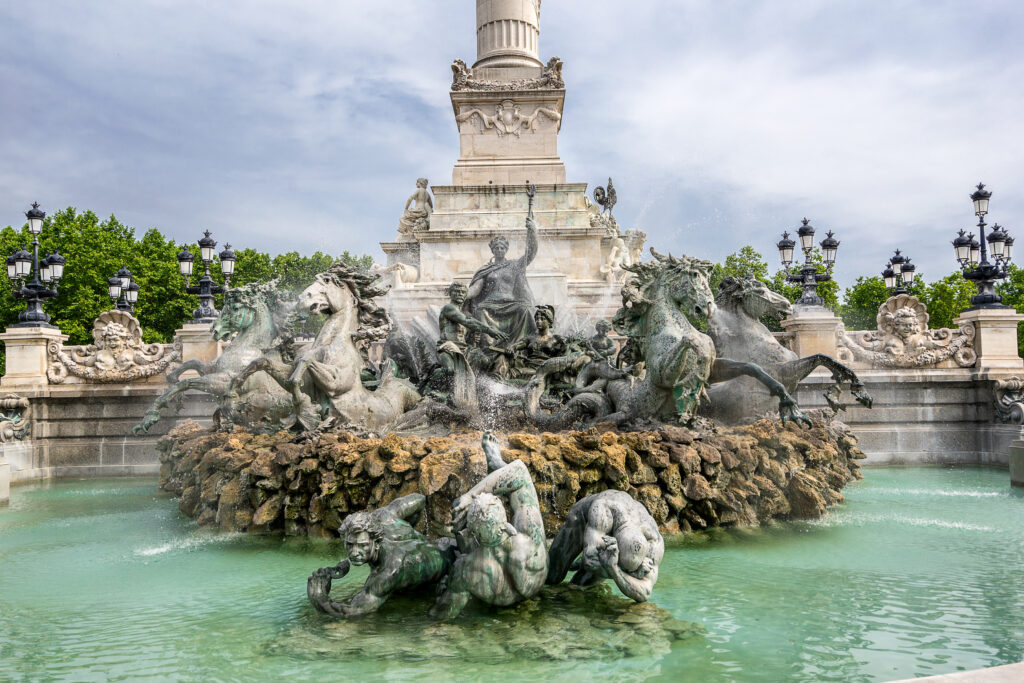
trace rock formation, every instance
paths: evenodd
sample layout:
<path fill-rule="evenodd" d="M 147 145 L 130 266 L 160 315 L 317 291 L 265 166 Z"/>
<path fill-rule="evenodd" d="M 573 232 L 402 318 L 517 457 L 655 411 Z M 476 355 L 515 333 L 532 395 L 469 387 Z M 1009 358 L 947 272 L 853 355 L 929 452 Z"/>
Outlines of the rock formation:
<path fill-rule="evenodd" d="M 829 506 L 842 501 L 841 487 L 861 477 L 856 460 L 865 457 L 844 424 L 816 419 L 810 430 L 763 419 L 749 426 L 698 431 L 669 425 L 655 430 L 619 433 L 606 424 L 584 431 L 553 433 L 514 433 L 503 436 L 505 458 L 523 460 L 535 481 L 548 536 L 559 531 L 571 506 L 588 495 L 611 488 L 626 491 L 647 508 L 665 534 L 717 526 L 754 525 L 778 519 L 821 516 Z M 452 502 L 488 473 L 478 430 L 431 438 L 390 434 L 383 439 L 360 438 L 348 432 L 328 432 L 307 443 L 292 443 L 293 434 L 259 435 L 242 431 L 216 432 L 186 421 L 158 442 L 161 453 L 160 488 L 180 496 L 179 509 L 205 526 L 218 526 L 225 531 L 282 531 L 289 535 L 335 537 L 342 520 L 352 512 L 376 509 L 410 493 L 422 493 L 428 500 L 416 528 L 430 537 L 446 535 Z"/>

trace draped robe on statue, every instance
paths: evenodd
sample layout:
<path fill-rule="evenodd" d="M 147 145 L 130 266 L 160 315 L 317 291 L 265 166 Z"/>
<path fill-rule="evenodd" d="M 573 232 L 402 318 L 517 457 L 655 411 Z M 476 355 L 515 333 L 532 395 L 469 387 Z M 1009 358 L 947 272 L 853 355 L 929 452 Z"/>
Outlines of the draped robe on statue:
<path fill-rule="evenodd" d="M 507 348 L 537 331 L 533 317 L 534 301 L 526 276 L 526 268 L 535 258 L 537 251 L 536 228 L 530 218 L 527 222 L 527 240 L 526 253 L 518 259 L 490 263 L 482 267 L 473 275 L 464 309 L 468 314 L 503 332 L 508 337 L 500 343 Z"/>

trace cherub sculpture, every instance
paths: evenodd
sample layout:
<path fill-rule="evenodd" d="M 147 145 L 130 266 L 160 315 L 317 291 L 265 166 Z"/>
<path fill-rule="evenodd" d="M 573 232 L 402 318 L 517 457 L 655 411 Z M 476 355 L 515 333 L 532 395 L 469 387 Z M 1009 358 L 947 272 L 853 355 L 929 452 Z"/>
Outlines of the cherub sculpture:
<path fill-rule="evenodd" d="M 571 508 L 566 522 L 553 541 L 549 554 L 548 585 L 561 583 L 570 569 L 577 568 L 571 584 L 587 587 L 610 578 L 624 594 L 637 602 L 647 602 L 658 577 L 658 567 L 664 555 L 664 543 L 655 521 L 645 507 L 623 491 L 607 490 L 584 498 Z"/>
<path fill-rule="evenodd" d="M 337 565 L 316 570 L 307 580 L 307 596 L 317 610 L 335 617 L 350 618 L 376 611 L 393 593 L 435 583 L 446 575 L 454 560 L 454 550 L 434 545 L 412 527 L 425 504 L 425 497 L 420 494 L 410 494 L 374 511 L 353 513 L 344 520 L 339 531 L 345 542 L 348 558 Z M 370 572 L 362 590 L 345 603 L 332 601 L 329 596 L 333 579 L 343 578 L 353 565 L 369 564 Z M 442 539 L 441 544 L 447 543 L 448 539 Z"/>

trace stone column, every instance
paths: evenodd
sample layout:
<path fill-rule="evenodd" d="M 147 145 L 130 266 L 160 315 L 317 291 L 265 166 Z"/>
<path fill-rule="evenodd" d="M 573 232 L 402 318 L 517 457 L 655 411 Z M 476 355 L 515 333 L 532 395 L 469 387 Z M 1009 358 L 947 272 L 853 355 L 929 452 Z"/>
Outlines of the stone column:
<path fill-rule="evenodd" d="M 797 305 L 790 316 L 781 322 L 782 327 L 792 335 L 791 348 L 800 358 L 820 353 L 834 357 L 837 356 L 836 333 L 842 322 L 831 310 L 820 306 L 807 306 Z"/>
<path fill-rule="evenodd" d="M 1024 320 L 1024 315 L 1018 314 L 1012 307 L 1004 308 L 985 308 L 964 311 L 954 322 L 958 325 L 969 323 L 974 325 L 976 332 L 974 346 L 978 356 L 976 370 L 1001 369 L 1011 369 L 1016 370 L 1024 368 L 1024 362 L 1018 354 L 1017 327 L 1019 322 Z"/>
<path fill-rule="evenodd" d="M 472 68 L 501 68 L 538 67 L 542 66 L 538 53 L 540 0 L 477 0 L 477 32 L 478 58 Z"/>
<path fill-rule="evenodd" d="M 25 327 L 15 326 L 7 329 L 0 337 L 5 344 L 6 354 L 6 371 L 0 382 L 2 387 L 33 385 L 44 385 L 48 383 L 46 372 L 48 365 L 47 347 L 51 342 L 64 343 L 69 337 L 61 333 L 59 329 L 51 327 Z"/>
<path fill-rule="evenodd" d="M 214 339 L 211 332 L 212 323 L 202 323 L 198 324 L 188 323 L 176 331 L 175 338 L 182 341 L 182 362 L 194 359 L 207 363 L 213 361 L 222 353 L 224 344 Z"/>

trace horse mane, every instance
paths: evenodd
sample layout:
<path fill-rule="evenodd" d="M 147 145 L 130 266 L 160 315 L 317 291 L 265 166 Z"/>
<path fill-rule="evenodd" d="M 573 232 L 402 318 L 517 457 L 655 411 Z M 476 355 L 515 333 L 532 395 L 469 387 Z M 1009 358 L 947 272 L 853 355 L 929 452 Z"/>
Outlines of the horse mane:
<path fill-rule="evenodd" d="M 262 304 L 268 309 L 271 315 L 270 320 L 275 337 L 268 348 L 278 346 L 293 339 L 294 335 L 294 322 L 291 317 L 294 301 L 290 292 L 284 291 L 279 288 L 280 278 L 276 278 L 267 282 L 254 282 L 229 290 L 225 293 L 224 302 L 225 309 L 234 304 L 255 310 Z"/>
<path fill-rule="evenodd" d="M 613 328 L 620 334 L 631 337 L 635 337 L 641 334 L 641 324 L 653 302 L 654 293 L 661 285 L 687 279 L 694 270 L 701 272 L 707 277 L 713 265 L 710 261 L 684 255 L 680 257 L 659 254 L 653 247 L 649 250 L 656 260 L 628 265 L 622 265 L 624 269 L 634 274 L 625 284 L 622 289 L 623 304 L 613 317 Z"/>
<path fill-rule="evenodd" d="M 720 308 L 730 304 L 734 305 L 738 304 L 742 304 L 744 298 L 750 291 L 753 286 L 760 281 L 747 277 L 743 278 L 731 276 L 726 276 L 719 285 L 719 291 L 715 301 Z"/>
<path fill-rule="evenodd" d="M 338 260 L 324 274 L 337 285 L 348 287 L 357 302 L 359 328 L 352 336 L 352 340 L 363 350 L 373 341 L 383 341 L 388 337 L 393 325 L 391 318 L 385 309 L 374 302 L 374 298 L 386 295 L 391 286 L 379 284 L 382 275 L 361 270 Z"/>

